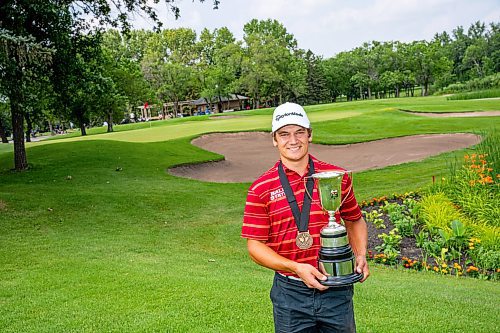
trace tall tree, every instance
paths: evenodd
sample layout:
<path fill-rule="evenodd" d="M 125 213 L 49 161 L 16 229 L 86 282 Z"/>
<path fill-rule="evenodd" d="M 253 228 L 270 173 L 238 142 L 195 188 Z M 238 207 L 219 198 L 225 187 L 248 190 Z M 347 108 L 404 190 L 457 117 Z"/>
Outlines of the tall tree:
<path fill-rule="evenodd" d="M 304 59 L 307 67 L 306 82 L 307 86 L 304 98 L 307 104 L 317 104 L 328 101 L 329 97 L 329 94 L 327 86 L 327 82 L 324 70 L 324 67 L 321 66 L 322 59 L 314 54 L 312 51 L 308 50 L 305 54 Z"/>
<path fill-rule="evenodd" d="M 296 97 L 297 92 L 303 92 L 305 88 L 305 75 L 306 71 L 305 64 L 301 57 L 302 53 L 297 49 L 297 42 L 292 34 L 288 33 L 285 27 L 276 20 L 260 20 L 255 19 L 244 25 L 244 46 L 245 58 L 242 68 L 242 76 L 240 80 L 243 86 L 252 97 L 254 101 L 254 107 L 259 107 L 262 98 L 266 103 L 280 103 L 285 99 Z M 304 75 L 296 75 L 301 72 Z"/>
<path fill-rule="evenodd" d="M 8 97 L 11 111 L 11 122 L 13 131 L 14 153 L 14 164 L 16 170 L 25 170 L 28 166 L 24 141 L 24 122 L 25 114 L 24 110 L 25 96 L 26 94 L 24 88 L 28 86 L 27 79 L 29 69 L 49 62 L 52 54 L 52 49 L 47 48 L 43 44 L 38 42 L 32 36 L 23 36 L 24 27 L 12 26 L 18 30 L 10 31 L 2 28 L 12 22 L 6 22 L 16 14 L 12 7 L 8 7 L 5 2 L 0 8 L 0 17 L 7 19 L 0 22 L 0 75 L 2 82 L 0 86 L 3 95 Z"/>

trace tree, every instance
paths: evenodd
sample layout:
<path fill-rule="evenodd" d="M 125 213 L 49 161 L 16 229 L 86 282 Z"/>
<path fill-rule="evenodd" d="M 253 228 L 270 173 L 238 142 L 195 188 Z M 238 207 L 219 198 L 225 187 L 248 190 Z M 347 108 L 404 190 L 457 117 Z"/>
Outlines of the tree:
<path fill-rule="evenodd" d="M 306 101 L 306 104 L 321 103 L 326 101 L 329 99 L 329 95 L 327 87 L 327 81 L 325 76 L 324 69 L 321 65 L 322 58 L 317 56 L 311 51 L 309 49 L 305 54 L 304 59 L 307 67 L 306 82 L 307 86 L 304 100 Z"/>
<path fill-rule="evenodd" d="M 157 96 L 160 101 L 168 100 L 174 102 L 174 115 L 180 114 L 179 102 L 188 96 L 193 98 L 193 86 L 197 84 L 195 72 L 195 66 L 197 54 L 196 49 L 196 33 L 193 29 L 180 28 L 178 29 L 167 29 L 150 36 L 146 44 L 145 54 L 141 64 L 143 73 L 146 79 L 156 91 Z"/>
<path fill-rule="evenodd" d="M 286 98 L 297 98 L 298 93 L 303 93 L 305 86 L 305 76 L 306 70 L 304 62 L 301 58 L 302 54 L 297 48 L 297 42 L 292 34 L 288 33 L 285 27 L 276 20 L 258 20 L 254 19 L 244 26 L 244 51 L 245 57 L 242 63 L 242 76 L 240 80 L 241 86 L 253 97 L 254 107 L 260 107 L 261 98 L 267 105 L 281 103 Z"/>
<path fill-rule="evenodd" d="M 23 88 L 27 86 L 26 80 L 27 72 L 31 68 L 36 67 L 40 64 L 46 64 L 50 61 L 53 50 L 36 41 L 32 36 L 24 37 L 16 31 L 9 31 L 0 26 L 0 71 L 2 95 L 7 96 L 9 100 L 11 112 L 11 122 L 13 131 L 14 153 L 14 164 L 16 170 L 25 170 L 28 166 L 24 142 L 24 115 L 25 92 Z M 14 15 L 12 7 L 7 7 L 5 4 L 0 6 L 0 17 L 11 17 L 8 15 Z M 0 20 L 0 25 L 4 22 Z M 22 27 L 16 27 L 22 30 Z"/>
<path fill-rule="evenodd" d="M 443 55 L 441 47 L 435 42 L 432 43 L 423 41 L 412 42 L 411 49 L 413 57 L 413 70 L 417 81 L 422 87 L 422 96 L 428 96 L 430 84 L 439 76 L 450 71 L 452 64 L 450 60 Z"/>
<path fill-rule="evenodd" d="M 327 85 L 331 100 L 335 102 L 339 96 L 343 95 L 347 96 L 348 100 L 352 100 L 356 93 L 355 88 L 350 79 L 355 75 L 355 68 L 353 64 L 353 57 L 351 56 L 351 52 L 342 52 L 333 57 L 323 61 L 323 65 L 325 73 Z"/>
<path fill-rule="evenodd" d="M 137 35 L 134 30 L 128 35 L 121 34 L 118 30 L 108 30 L 103 36 L 103 40 L 101 44 L 102 51 L 103 75 L 112 79 L 115 91 L 119 100 L 125 100 L 128 105 L 128 111 L 132 113 L 132 108 L 137 105 L 141 105 L 146 101 L 151 101 L 156 93 L 145 79 L 141 69 L 140 62 L 136 59 L 141 58 L 145 47 L 142 47 L 140 51 L 136 50 L 131 52 L 132 46 L 130 45 L 135 43 L 135 39 L 128 37 L 131 35 Z M 140 29 L 139 34 L 146 37 L 151 34 L 143 35 Z"/>
<path fill-rule="evenodd" d="M 206 101 L 212 110 L 212 103 L 217 102 L 219 111 L 223 109 L 222 101 L 222 97 L 229 97 L 231 94 L 239 92 L 240 87 L 237 81 L 241 73 L 242 60 L 243 56 L 241 46 L 236 41 L 232 33 L 226 27 L 222 27 L 211 32 L 206 29 L 202 31 L 197 47 L 200 51 L 200 60 L 197 66 L 198 73 L 199 71 L 201 95 Z M 216 101 L 212 100 L 216 96 Z"/>

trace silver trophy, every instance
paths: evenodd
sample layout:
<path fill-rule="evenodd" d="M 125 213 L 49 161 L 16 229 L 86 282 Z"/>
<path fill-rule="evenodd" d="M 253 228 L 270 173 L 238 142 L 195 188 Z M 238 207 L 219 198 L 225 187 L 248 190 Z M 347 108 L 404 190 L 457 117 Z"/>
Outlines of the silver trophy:
<path fill-rule="evenodd" d="M 325 286 L 338 287 L 353 284 L 363 278 L 363 274 L 355 272 L 355 258 L 348 241 L 347 232 L 346 228 L 335 217 L 336 213 L 340 208 L 342 204 L 341 195 L 341 186 L 343 177 L 346 172 L 338 171 L 330 171 L 326 172 L 315 173 L 311 176 L 317 181 L 317 186 L 319 193 L 321 207 L 329 213 L 329 222 L 321 231 L 321 247 L 319 252 L 318 265 L 321 272 L 327 276 L 327 280 L 319 282 Z"/>

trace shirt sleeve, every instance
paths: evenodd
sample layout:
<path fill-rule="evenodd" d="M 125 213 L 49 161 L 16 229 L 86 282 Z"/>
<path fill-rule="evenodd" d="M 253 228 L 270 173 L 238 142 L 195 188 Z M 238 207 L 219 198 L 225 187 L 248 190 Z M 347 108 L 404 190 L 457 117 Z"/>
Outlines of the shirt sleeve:
<path fill-rule="evenodd" d="M 355 221 L 361 218 L 362 216 L 361 210 L 354 195 L 354 191 L 351 178 L 350 178 L 347 173 L 344 176 L 342 183 L 342 198 L 343 202 L 340 208 L 340 215 L 343 220 L 350 221 Z"/>
<path fill-rule="evenodd" d="M 266 205 L 256 193 L 251 188 L 248 192 L 244 213 L 242 231 L 241 236 L 244 238 L 263 241 L 267 241 L 268 240 L 270 225 L 270 220 Z"/>

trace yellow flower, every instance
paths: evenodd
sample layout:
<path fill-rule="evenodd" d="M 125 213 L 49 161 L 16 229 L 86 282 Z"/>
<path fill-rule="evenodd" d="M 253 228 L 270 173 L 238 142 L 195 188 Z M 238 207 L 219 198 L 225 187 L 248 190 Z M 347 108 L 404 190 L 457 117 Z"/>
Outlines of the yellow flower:
<path fill-rule="evenodd" d="M 442 265 L 441 263 L 441 267 L 443 267 L 443 268 L 448 266 L 446 265 L 448 264 L 443 263 Z"/>

